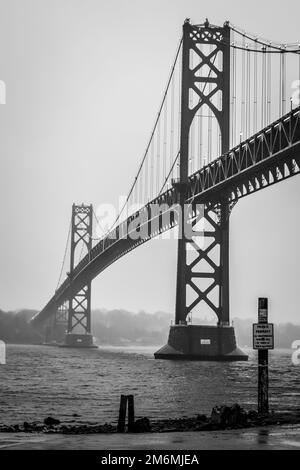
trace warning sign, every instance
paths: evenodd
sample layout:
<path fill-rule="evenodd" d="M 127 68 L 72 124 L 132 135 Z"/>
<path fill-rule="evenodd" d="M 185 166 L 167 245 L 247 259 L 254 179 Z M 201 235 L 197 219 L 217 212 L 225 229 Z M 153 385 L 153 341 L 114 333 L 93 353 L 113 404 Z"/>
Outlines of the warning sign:
<path fill-rule="evenodd" d="M 253 327 L 253 349 L 258 350 L 270 350 L 274 349 L 274 325 L 272 324 L 264 323 L 266 324 L 261 323 L 259 324 L 254 324 Z"/>

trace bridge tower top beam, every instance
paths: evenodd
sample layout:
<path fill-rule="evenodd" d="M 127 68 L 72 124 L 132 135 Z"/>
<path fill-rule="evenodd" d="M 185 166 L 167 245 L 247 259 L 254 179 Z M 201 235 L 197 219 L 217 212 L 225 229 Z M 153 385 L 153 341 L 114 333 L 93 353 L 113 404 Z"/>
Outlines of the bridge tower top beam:
<path fill-rule="evenodd" d="M 205 105 L 209 107 L 219 124 L 221 137 L 221 149 L 223 154 L 229 151 L 230 143 L 230 35 L 230 28 L 227 22 L 221 27 L 214 26 L 209 24 L 208 19 L 203 25 L 197 26 L 191 25 L 187 18 L 183 26 L 182 65 L 181 128 L 180 155 L 180 183 L 184 185 L 188 181 L 189 153 L 189 138 L 191 125 L 197 112 Z M 191 91 L 198 96 L 198 103 L 191 109 L 189 105 Z M 191 66 L 191 53 L 197 56 L 198 62 L 195 66 Z M 216 97 L 219 92 L 221 93 L 221 109 L 216 106 Z M 217 58 L 221 54 L 220 68 L 218 67 Z M 208 50 L 207 46 L 211 46 L 211 50 Z"/>
<path fill-rule="evenodd" d="M 82 205 L 73 204 L 72 208 L 71 235 L 71 242 L 70 265 L 70 275 L 75 267 L 75 251 L 77 246 L 80 241 L 82 241 L 86 247 L 88 252 L 92 249 L 92 233 L 93 211 L 93 206 L 89 205 L 81 204 Z"/>

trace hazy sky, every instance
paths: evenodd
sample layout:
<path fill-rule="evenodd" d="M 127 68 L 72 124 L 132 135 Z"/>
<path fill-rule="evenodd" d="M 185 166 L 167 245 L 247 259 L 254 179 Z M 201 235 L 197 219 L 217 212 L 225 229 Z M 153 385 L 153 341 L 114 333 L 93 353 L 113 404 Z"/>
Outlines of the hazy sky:
<path fill-rule="evenodd" d="M 187 16 L 196 24 L 208 17 L 215 25 L 228 20 L 244 29 L 268 38 L 284 42 L 298 42 L 300 38 L 299 22 L 300 12 L 299 0 L 277 3 L 272 0 L 234 0 L 206 2 L 193 0 L 0 0 L 0 78 L 7 84 L 7 105 L 0 105 L 0 188 L 2 204 L 0 242 L 0 309 L 42 308 L 56 287 L 73 202 L 93 203 L 95 207 L 104 202 L 116 202 L 119 195 L 127 193 L 149 136 L 181 32 L 182 23 Z M 258 296 L 269 296 L 271 300 L 271 320 L 299 321 L 300 235 L 299 207 L 300 197 L 300 176 L 240 201 L 233 211 L 231 221 L 231 316 L 247 317 L 256 315 L 256 300 Z M 117 262 L 93 282 L 93 307 L 118 308 L 152 311 L 158 310 L 175 311 L 176 242 L 172 241 L 152 241 Z"/>

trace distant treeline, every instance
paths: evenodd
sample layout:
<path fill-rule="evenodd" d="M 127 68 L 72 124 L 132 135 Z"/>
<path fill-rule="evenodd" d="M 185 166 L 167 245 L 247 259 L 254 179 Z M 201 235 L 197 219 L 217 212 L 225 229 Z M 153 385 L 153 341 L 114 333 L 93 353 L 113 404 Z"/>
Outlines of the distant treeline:
<path fill-rule="evenodd" d="M 7 343 L 34 344 L 39 344 L 41 341 L 41 336 L 30 326 L 29 321 L 36 312 L 32 310 L 23 310 L 15 312 L 5 312 L 0 309 L 0 340 L 4 341 Z"/>
<path fill-rule="evenodd" d="M 122 310 L 113 310 L 109 311 L 103 310 L 97 310 L 93 312 L 93 334 L 97 339 L 100 344 L 121 345 L 131 344 L 150 345 L 161 345 L 166 342 L 170 324 L 173 317 L 171 314 L 160 312 L 149 314 L 142 312 L 135 314 Z"/>
<path fill-rule="evenodd" d="M 136 314 L 120 309 L 118 310 L 94 310 L 92 313 L 92 332 L 96 339 L 98 344 L 117 345 L 163 345 L 166 341 L 168 335 L 170 323 L 173 319 L 173 315 L 165 312 L 158 312 L 151 314 L 144 312 L 140 312 Z M 0 310 L 0 340 L 10 343 L 38 344 L 43 342 L 43 337 L 30 325 L 29 321 L 36 312 L 32 310 L 22 310 L 15 312 L 5 312 Z M 290 323 L 275 325 L 275 343 L 277 348 L 290 348 L 293 341 L 300 340 L 300 326 Z M 252 346 L 252 326 L 253 320 L 249 319 L 233 319 L 239 346 Z"/>

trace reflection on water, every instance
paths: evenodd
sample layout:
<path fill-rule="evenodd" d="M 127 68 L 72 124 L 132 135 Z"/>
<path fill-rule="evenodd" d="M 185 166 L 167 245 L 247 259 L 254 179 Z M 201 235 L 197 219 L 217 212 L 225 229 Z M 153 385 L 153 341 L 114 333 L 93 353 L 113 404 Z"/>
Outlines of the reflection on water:
<path fill-rule="evenodd" d="M 269 430 L 267 429 L 259 429 L 257 432 L 257 444 L 262 445 L 268 444 L 269 438 Z"/>
<path fill-rule="evenodd" d="M 120 394 L 135 394 L 136 415 L 154 418 L 163 418 L 195 415 L 199 413 L 209 413 L 214 405 L 239 403 L 246 408 L 256 407 L 257 393 L 257 362 L 256 353 L 249 351 L 250 359 L 248 363 L 213 363 L 160 361 L 152 359 L 155 348 L 102 348 L 98 350 L 75 350 L 41 346 L 10 345 L 7 349 L 7 364 L 0 367 L 0 395 L 1 423 L 8 423 L 39 420 L 52 414 L 67 422 L 115 422 L 117 418 Z M 300 405 L 298 388 L 300 368 L 291 364 L 291 351 L 275 351 L 270 354 L 270 406 L 274 409 L 288 409 Z"/>

